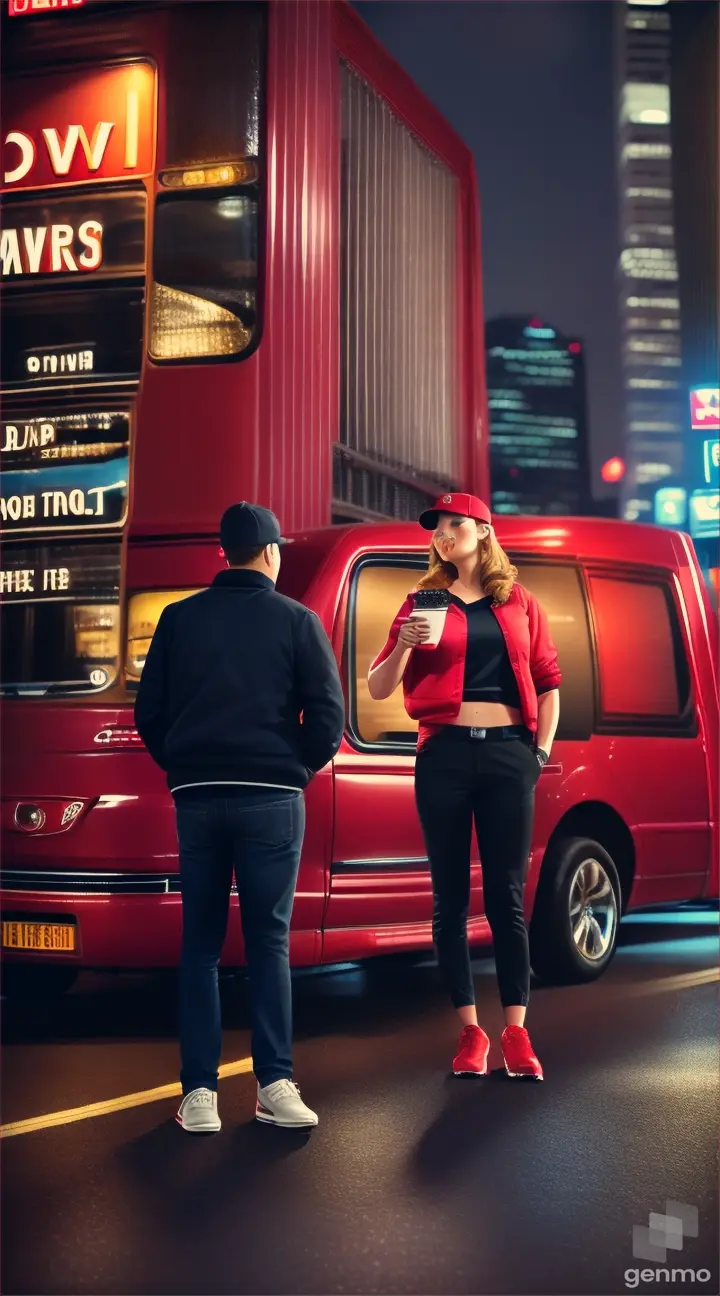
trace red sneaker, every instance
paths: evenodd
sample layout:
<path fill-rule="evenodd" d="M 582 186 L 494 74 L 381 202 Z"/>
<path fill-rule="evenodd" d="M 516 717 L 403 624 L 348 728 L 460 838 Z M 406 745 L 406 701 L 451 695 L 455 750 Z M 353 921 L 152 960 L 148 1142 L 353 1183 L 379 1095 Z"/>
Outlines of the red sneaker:
<path fill-rule="evenodd" d="M 539 1080 L 543 1080 L 543 1072 L 542 1067 L 533 1050 L 527 1030 L 520 1026 L 509 1025 L 504 1030 L 501 1037 L 501 1045 L 507 1074 L 512 1077 L 519 1077 L 532 1078 Z"/>
<path fill-rule="evenodd" d="M 453 1074 L 458 1075 L 487 1075 L 487 1061 L 490 1044 L 489 1038 L 483 1030 L 478 1026 L 469 1025 L 462 1030 L 459 1041 L 458 1053 L 453 1060 Z"/>

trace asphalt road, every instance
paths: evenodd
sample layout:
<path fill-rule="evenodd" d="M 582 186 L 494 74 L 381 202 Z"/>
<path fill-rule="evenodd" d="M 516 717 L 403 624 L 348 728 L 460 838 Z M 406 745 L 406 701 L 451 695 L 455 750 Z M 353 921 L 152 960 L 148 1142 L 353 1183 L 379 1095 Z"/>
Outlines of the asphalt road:
<path fill-rule="evenodd" d="M 170 1097 L 9 1137 L 5 1125 L 140 1092 L 175 1082 L 174 989 L 172 978 L 84 978 L 65 1000 L 50 1004 L 3 1004 L 3 1296 L 257 1293 L 480 1294 L 611 1296 L 622 1291 L 718 1293 L 717 1131 L 719 1079 L 716 1017 L 717 911 L 640 915 L 623 923 L 619 954 L 601 982 L 581 987 L 535 989 L 528 1023 L 547 1076 L 543 1084 L 509 1081 L 500 1070 L 498 1039 L 502 1023 L 489 957 L 475 962 L 480 1017 L 494 1040 L 488 1079 L 454 1081 L 448 1074 L 457 1030 L 431 963 L 408 959 L 301 974 L 295 980 L 296 1076 L 322 1124 L 310 1135 L 267 1128 L 253 1121 L 254 1085 L 251 1074 L 234 1074 L 219 1085 L 223 1131 L 214 1137 L 188 1137 L 173 1120 L 178 1100 Z M 698 1232 L 661 1262 L 633 1258 L 633 1227 L 666 1210 L 667 1200 L 698 1208 Z M 246 1059 L 249 1039 L 244 986 L 235 980 L 225 985 L 225 1061 Z"/>

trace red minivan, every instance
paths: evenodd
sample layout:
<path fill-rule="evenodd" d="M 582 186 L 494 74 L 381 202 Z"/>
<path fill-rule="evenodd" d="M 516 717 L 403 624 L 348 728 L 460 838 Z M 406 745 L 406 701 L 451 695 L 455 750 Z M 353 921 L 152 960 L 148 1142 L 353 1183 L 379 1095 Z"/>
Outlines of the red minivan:
<path fill-rule="evenodd" d="M 497 520 L 497 536 L 546 610 L 563 670 L 561 722 L 550 763 L 541 775 L 526 897 L 534 971 L 547 980 L 592 980 L 606 968 L 615 950 L 619 918 L 631 908 L 718 897 L 718 720 L 717 625 L 692 544 L 685 535 L 649 526 L 597 520 L 505 518 Z M 152 968 L 177 964 L 181 936 L 174 809 L 163 779 L 132 729 L 132 707 L 77 708 L 48 701 L 42 708 L 22 707 L 22 752 L 7 771 L 3 799 L 5 838 L 1 899 L 7 987 L 65 989 L 81 968 Z M 314 608 L 331 637 L 346 684 L 347 730 L 337 759 L 317 776 L 307 792 L 308 826 L 292 925 L 291 956 L 295 965 L 333 962 L 431 946 L 431 880 L 413 798 L 415 725 L 406 715 L 400 690 L 384 702 L 370 699 L 366 675 L 398 608 L 427 562 L 427 535 L 412 523 L 333 527 L 300 535 L 285 554 L 279 589 Z M 134 599 L 143 599 L 143 618 L 156 622 L 162 605 L 209 582 L 218 566 L 217 542 L 183 543 L 184 591 L 167 585 L 180 566 L 167 543 L 147 542 L 128 571 L 130 626 Z M 472 864 L 471 939 L 478 946 L 489 941 L 478 856 Z M 232 966 L 244 962 L 240 924 L 233 912 L 223 961 Z M 33 805 L 44 819 L 45 832 L 33 829 Z M 43 730 L 56 736 L 52 752 L 43 741 Z"/>

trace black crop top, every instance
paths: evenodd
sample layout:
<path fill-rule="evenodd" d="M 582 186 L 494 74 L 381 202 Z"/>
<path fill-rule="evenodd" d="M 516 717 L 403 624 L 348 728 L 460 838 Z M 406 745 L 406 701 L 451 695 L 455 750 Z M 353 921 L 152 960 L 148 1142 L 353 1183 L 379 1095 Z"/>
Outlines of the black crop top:
<path fill-rule="evenodd" d="M 510 707 L 520 709 L 521 705 L 517 683 L 510 661 L 504 636 L 492 608 L 493 598 L 489 596 L 468 605 L 452 594 L 451 600 L 465 612 L 467 619 L 467 645 L 464 676 L 463 701 L 494 702 Z"/>

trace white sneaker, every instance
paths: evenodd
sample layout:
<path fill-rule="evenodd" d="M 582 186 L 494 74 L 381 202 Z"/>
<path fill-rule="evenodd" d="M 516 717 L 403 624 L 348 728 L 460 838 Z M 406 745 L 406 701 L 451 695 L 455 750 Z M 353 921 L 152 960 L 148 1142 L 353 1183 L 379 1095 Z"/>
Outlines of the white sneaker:
<path fill-rule="evenodd" d="M 177 1112 L 176 1119 L 185 1131 L 195 1133 L 207 1133 L 216 1132 L 221 1129 L 221 1123 L 217 1109 L 217 1093 L 204 1087 L 196 1089 L 185 1095 Z"/>
<path fill-rule="evenodd" d="M 258 1084 L 256 1112 L 256 1119 L 262 1122 L 284 1127 L 299 1127 L 318 1126 L 318 1116 L 302 1101 L 298 1087 L 291 1079 L 281 1079 L 264 1088 Z"/>

